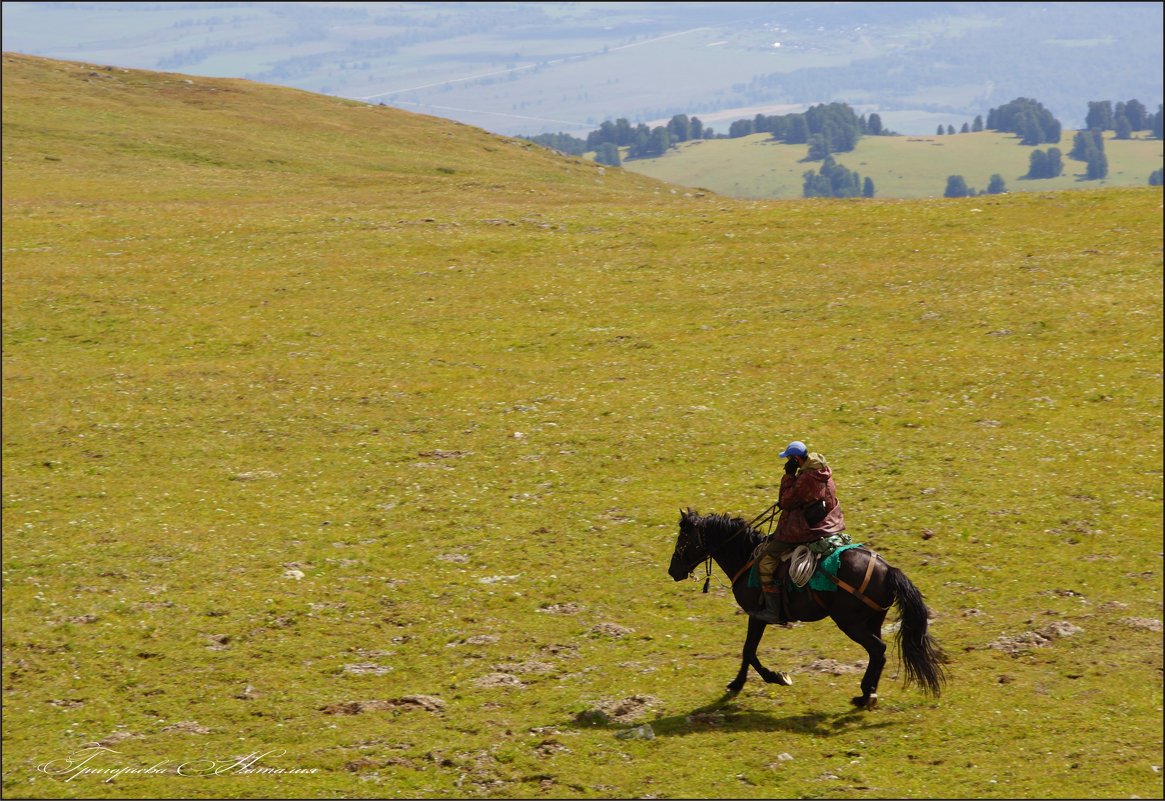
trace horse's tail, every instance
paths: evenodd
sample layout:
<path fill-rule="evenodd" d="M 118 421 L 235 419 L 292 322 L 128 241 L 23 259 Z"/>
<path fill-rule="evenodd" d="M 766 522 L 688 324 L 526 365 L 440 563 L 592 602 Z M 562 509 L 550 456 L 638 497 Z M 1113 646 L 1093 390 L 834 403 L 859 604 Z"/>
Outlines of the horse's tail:
<path fill-rule="evenodd" d="M 900 614 L 900 625 L 897 635 L 898 655 L 906 670 L 906 685 L 915 684 L 925 692 L 938 697 L 947 678 L 943 665 L 947 660 L 945 653 L 928 631 L 928 611 L 921 593 L 901 570 L 890 566 L 888 574 L 888 581 Z"/>

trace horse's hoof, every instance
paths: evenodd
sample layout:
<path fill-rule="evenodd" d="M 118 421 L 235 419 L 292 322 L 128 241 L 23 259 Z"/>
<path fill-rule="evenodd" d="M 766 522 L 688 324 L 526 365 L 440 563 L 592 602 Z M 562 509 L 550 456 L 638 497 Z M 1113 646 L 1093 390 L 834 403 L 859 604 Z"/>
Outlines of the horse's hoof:
<path fill-rule="evenodd" d="M 873 710 L 877 705 L 877 697 L 876 693 L 868 696 L 859 696 L 851 699 L 851 703 L 856 707 L 867 710 Z"/>
<path fill-rule="evenodd" d="M 791 686 L 793 682 L 789 674 L 777 670 L 773 675 L 771 683 L 776 683 L 783 686 Z"/>
<path fill-rule="evenodd" d="M 743 683 L 738 684 L 734 682 L 727 685 L 726 689 L 729 694 L 735 695 L 739 693 L 743 688 Z"/>

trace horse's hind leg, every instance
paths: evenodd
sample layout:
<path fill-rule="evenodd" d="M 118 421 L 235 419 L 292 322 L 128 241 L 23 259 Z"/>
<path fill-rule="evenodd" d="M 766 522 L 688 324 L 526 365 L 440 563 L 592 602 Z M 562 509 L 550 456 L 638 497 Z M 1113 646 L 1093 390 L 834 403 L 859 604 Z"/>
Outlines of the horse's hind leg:
<path fill-rule="evenodd" d="M 886 644 L 878 635 L 880 628 L 880 619 L 876 625 L 867 616 L 858 618 L 848 618 L 844 622 L 835 618 L 838 627 L 849 637 L 860 645 L 867 651 L 869 658 L 868 664 L 861 682 L 862 695 L 851 699 L 851 703 L 860 708 L 871 709 L 877 705 L 877 688 L 885 663 Z M 879 617 L 884 619 L 884 613 Z"/>

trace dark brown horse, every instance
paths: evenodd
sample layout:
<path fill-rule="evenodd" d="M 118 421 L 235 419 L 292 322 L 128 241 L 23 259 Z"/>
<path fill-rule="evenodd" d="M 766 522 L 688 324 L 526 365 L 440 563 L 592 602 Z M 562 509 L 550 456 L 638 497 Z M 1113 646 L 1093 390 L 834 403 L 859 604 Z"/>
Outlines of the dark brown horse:
<path fill-rule="evenodd" d="M 814 622 L 830 616 L 838 628 L 867 651 L 870 660 L 860 684 L 862 695 L 851 699 L 855 706 L 870 709 L 877 704 L 877 688 L 886 660 L 886 644 L 880 636 L 888 608 L 896 604 L 900 618 L 897 640 L 900 659 L 905 666 L 905 685 L 917 684 L 923 691 L 937 697 L 946 681 L 944 652 L 928 632 L 928 610 L 919 591 L 902 571 L 887 564 L 881 556 L 865 548 L 852 548 L 841 553 L 835 591 L 789 591 L 788 620 Z M 714 561 L 732 581 L 732 591 L 737 604 L 748 613 L 761 607 L 760 589 L 749 587 L 746 578 L 754 551 L 764 537 L 745 520 L 719 514 L 701 515 L 690 509 L 681 512 L 678 536 L 668 573 L 676 581 L 682 580 L 708 559 Z M 766 669 L 757 658 L 757 649 L 767 623 L 750 615 L 740 670 L 727 689 L 737 694 L 743 687 L 751 665 L 767 683 L 792 684 L 787 674 Z"/>

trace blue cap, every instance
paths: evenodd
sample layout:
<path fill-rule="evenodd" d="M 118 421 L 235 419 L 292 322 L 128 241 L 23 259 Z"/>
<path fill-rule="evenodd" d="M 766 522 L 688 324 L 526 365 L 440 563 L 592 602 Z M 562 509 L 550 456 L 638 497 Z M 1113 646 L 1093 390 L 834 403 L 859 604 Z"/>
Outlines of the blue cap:
<path fill-rule="evenodd" d="M 807 449 L 805 444 L 800 441 L 793 441 L 779 454 L 779 458 L 785 458 L 793 456 L 806 457 L 807 455 Z"/>

